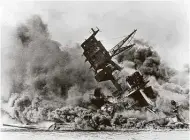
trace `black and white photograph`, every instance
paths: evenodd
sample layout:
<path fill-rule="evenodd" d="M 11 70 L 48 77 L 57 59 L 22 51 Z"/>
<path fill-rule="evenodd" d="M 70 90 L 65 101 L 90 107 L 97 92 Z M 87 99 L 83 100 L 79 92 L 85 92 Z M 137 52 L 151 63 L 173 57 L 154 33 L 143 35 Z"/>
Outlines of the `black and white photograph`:
<path fill-rule="evenodd" d="M 0 121 L 0 135 L 3 140 L 190 140 L 190 134 L 189 103 L 190 87 L 189 83 L 190 75 L 190 46 L 189 5 L 188 0 L 152 1 L 33 1 L 6 1 L 0 2 L 1 35 L 0 39 L 1 47 L 1 65 L 0 69 L 1 73 L 1 91 L 0 106 L 1 110 Z"/>

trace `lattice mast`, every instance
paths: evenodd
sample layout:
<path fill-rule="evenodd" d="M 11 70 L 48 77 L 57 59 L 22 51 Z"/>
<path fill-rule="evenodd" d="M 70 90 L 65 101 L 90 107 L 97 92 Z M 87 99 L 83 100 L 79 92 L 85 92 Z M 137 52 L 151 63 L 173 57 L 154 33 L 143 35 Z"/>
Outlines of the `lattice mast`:
<path fill-rule="evenodd" d="M 98 41 L 95 37 L 99 31 L 98 27 L 96 31 L 92 28 L 91 29 L 93 32 L 93 34 L 81 44 L 81 48 L 82 47 L 84 51 L 83 54 L 86 58 L 86 60 L 84 60 L 89 62 L 91 66 L 90 68 L 93 68 L 95 73 L 95 79 L 99 82 L 104 81 L 111 80 L 114 85 L 117 89 L 118 90 L 122 90 L 120 85 L 119 85 L 117 81 L 112 74 L 114 72 L 112 71 L 118 70 L 119 72 L 122 68 L 119 65 L 112 61 L 112 58 L 117 55 L 126 50 L 128 50 L 132 48 L 135 44 L 130 44 L 130 42 L 132 39 L 132 38 L 137 30 L 134 30 L 131 34 L 126 37 L 115 46 L 108 52 L 100 41 Z M 121 47 L 128 41 L 127 45 L 125 47 Z"/>

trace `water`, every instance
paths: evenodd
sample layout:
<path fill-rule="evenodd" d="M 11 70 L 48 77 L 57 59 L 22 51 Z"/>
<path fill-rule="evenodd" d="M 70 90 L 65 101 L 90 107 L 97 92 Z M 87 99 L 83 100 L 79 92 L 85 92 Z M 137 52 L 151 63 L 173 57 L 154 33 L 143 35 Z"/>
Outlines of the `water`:
<path fill-rule="evenodd" d="M 77 140 L 104 140 L 102 139 L 109 140 L 189 140 L 190 138 L 190 132 L 186 130 L 181 130 L 179 131 L 149 131 L 129 132 L 38 132 L 40 131 L 34 132 L 9 132 L 11 131 L 5 132 L 1 132 L 1 137 L 2 135 L 3 140 Z"/>

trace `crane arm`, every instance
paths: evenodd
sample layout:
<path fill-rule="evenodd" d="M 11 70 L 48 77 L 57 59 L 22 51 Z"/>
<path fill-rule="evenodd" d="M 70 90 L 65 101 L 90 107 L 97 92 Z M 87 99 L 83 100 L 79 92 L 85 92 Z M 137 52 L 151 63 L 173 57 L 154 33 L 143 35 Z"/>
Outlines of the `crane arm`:
<path fill-rule="evenodd" d="M 109 51 L 111 55 L 111 56 L 115 56 L 115 54 L 123 45 L 123 44 L 135 34 L 137 30 L 134 30 L 133 32 L 126 37 L 115 46 Z"/>
<path fill-rule="evenodd" d="M 128 50 L 132 48 L 135 44 L 131 44 L 131 45 L 126 46 L 118 49 L 113 55 L 110 56 L 113 57 L 126 50 Z"/>

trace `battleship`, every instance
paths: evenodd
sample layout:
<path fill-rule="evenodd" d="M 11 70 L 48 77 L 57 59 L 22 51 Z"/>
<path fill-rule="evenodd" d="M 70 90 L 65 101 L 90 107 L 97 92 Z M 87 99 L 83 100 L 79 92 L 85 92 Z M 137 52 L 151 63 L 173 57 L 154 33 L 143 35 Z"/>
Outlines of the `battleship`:
<path fill-rule="evenodd" d="M 80 54 L 86 58 L 85 62 L 90 64 L 90 68 L 94 73 L 94 79 L 100 84 L 106 81 L 111 81 L 115 90 L 108 96 L 105 95 L 100 87 L 96 87 L 94 91 L 94 95 L 90 96 L 90 102 L 83 102 L 76 106 L 67 106 L 60 108 L 58 108 L 50 112 L 50 119 L 46 119 L 51 122 L 44 123 L 47 124 L 51 124 L 47 128 L 40 127 L 39 123 L 33 125 L 29 120 L 25 119 L 25 124 L 19 125 L 4 124 L 4 126 L 9 127 L 24 129 L 55 131 L 76 131 L 80 130 L 85 131 L 85 130 L 89 131 L 108 130 L 108 131 L 115 130 L 121 130 L 123 126 L 126 129 L 139 129 L 149 128 L 149 126 L 155 127 L 155 129 L 160 128 L 187 128 L 190 126 L 182 120 L 184 120 L 181 116 L 178 110 L 178 106 L 176 102 L 172 101 L 171 103 L 173 107 L 172 115 L 166 115 L 167 117 L 161 118 L 157 117 L 160 112 L 163 113 L 163 111 L 156 108 L 155 102 L 157 97 L 157 95 L 154 91 L 149 82 L 137 67 L 135 67 L 135 72 L 130 75 L 124 75 L 125 83 L 118 83 L 118 78 L 113 74 L 116 72 L 120 73 L 123 69 L 121 65 L 114 60 L 114 58 L 121 54 L 130 50 L 136 45 L 133 40 L 134 40 L 134 36 L 137 31 L 136 29 L 128 35 L 111 49 L 108 51 L 100 41 L 95 38 L 100 29 L 95 30 L 91 27 L 92 33 L 85 41 L 81 43 L 81 47 L 83 50 L 83 54 Z M 136 118 L 130 117 L 126 117 L 119 113 L 132 110 L 131 111 L 141 112 L 148 112 L 157 118 L 151 121 L 146 120 L 140 120 Z M 18 117 L 18 120 L 20 120 L 19 113 L 15 111 Z M 27 98 L 25 102 L 30 102 Z M 121 84 L 126 85 L 125 88 Z"/>
<path fill-rule="evenodd" d="M 92 28 L 91 29 L 93 33 L 93 34 L 81 44 L 81 46 L 84 50 L 83 54 L 88 62 L 89 62 L 95 74 L 95 78 L 97 82 L 108 81 L 110 80 L 112 82 L 116 89 L 116 91 L 112 93 L 113 97 L 117 98 L 118 99 L 128 98 L 132 98 L 136 101 L 136 105 L 143 107 L 144 106 L 154 106 L 154 104 L 152 100 L 156 98 L 153 93 L 151 86 L 146 86 L 148 82 L 149 81 L 144 81 L 142 74 L 138 70 L 130 76 L 126 76 L 126 84 L 127 84 L 129 88 L 127 89 L 123 89 L 116 79 L 118 79 L 119 78 L 113 76 L 113 72 L 116 71 L 120 71 L 123 69 L 117 64 L 112 59 L 113 57 L 118 55 L 123 52 L 126 51 L 130 50 L 136 44 L 132 43 L 131 43 L 137 30 L 135 30 L 127 36 L 117 44 L 109 51 L 107 51 L 101 42 L 97 40 L 95 36 L 99 31 L 98 27 L 96 31 Z M 122 45 L 127 44 L 124 46 Z"/>

